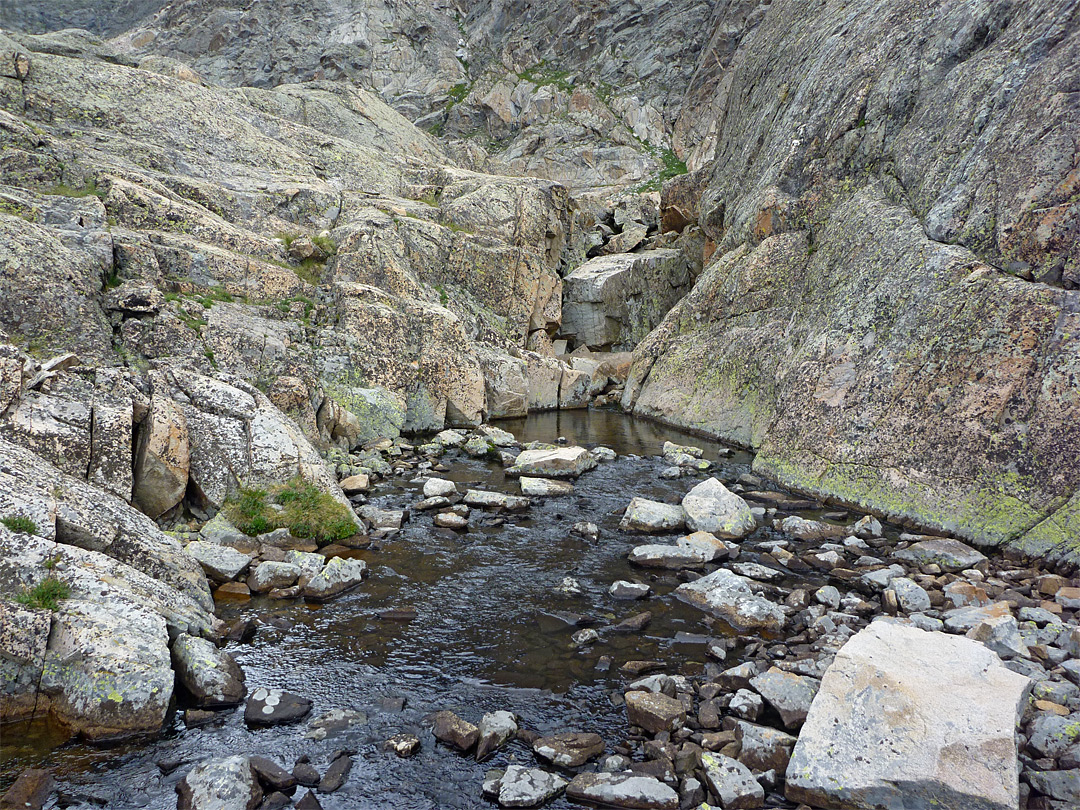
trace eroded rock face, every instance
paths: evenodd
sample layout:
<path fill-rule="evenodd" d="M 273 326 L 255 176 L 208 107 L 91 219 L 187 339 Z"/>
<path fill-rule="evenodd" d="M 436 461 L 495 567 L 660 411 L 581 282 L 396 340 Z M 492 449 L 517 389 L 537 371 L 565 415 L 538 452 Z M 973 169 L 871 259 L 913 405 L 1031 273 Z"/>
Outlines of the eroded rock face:
<path fill-rule="evenodd" d="M 900 805 L 917 799 L 923 803 L 1014 809 L 1018 802 L 1015 729 L 1029 688 L 1029 679 L 1005 668 L 998 657 L 984 647 L 966 639 L 879 621 L 859 632 L 843 647 L 826 673 L 798 739 L 787 772 L 786 797 L 818 806 L 874 807 Z"/>
<path fill-rule="evenodd" d="M 1060 103 L 1060 76 L 1077 77 L 1076 32 L 1069 3 L 1047 0 L 1018 7 L 943 5 L 922 12 L 913 3 L 834 5 L 805 18 L 775 3 L 753 22 L 753 35 L 724 39 L 734 52 L 700 73 L 688 95 L 700 105 L 686 112 L 685 127 L 704 136 L 689 164 L 710 176 L 700 197 L 700 223 L 718 250 L 693 289 L 639 347 L 623 403 L 641 413 L 758 448 L 755 469 L 805 491 L 832 497 L 980 544 L 1012 543 L 1032 554 L 1075 562 L 1080 468 L 1061 449 L 1079 443 L 1076 240 L 1063 234 L 1076 227 L 1074 145 L 1065 134 L 1077 128 L 1077 111 Z M 1036 31 L 1055 19 L 1063 36 L 1035 56 Z M 734 6 L 719 15 L 732 32 L 749 30 Z M 1035 120 L 1055 135 L 1042 140 L 1029 134 Z M 1001 95 L 1011 83 L 1032 88 L 1031 94 Z M 841 23 L 847 32 L 841 40 L 828 36 Z M 869 63 L 848 57 L 874 52 Z M 977 50 L 978 60 L 957 58 Z"/>

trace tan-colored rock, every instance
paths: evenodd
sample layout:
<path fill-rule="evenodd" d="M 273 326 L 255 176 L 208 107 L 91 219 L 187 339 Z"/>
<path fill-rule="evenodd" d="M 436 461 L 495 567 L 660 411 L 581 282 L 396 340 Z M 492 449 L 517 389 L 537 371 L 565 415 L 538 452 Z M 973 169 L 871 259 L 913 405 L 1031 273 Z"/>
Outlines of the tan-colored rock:
<path fill-rule="evenodd" d="M 150 412 L 140 428 L 138 444 L 136 448 L 133 496 L 135 503 L 151 517 L 157 517 L 179 503 L 183 498 L 187 487 L 190 462 L 190 441 L 186 419 L 182 410 L 162 392 L 151 399 Z"/>

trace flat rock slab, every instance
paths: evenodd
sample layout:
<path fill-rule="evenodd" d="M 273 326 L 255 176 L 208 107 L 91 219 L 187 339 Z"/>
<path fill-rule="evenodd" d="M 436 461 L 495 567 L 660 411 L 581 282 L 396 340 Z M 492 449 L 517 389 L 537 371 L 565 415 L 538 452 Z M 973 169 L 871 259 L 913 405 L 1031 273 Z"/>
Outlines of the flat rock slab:
<path fill-rule="evenodd" d="M 679 806 L 679 797 L 675 790 L 654 777 L 629 773 L 584 773 L 576 775 L 567 787 L 567 797 L 575 801 L 634 810 L 676 810 Z"/>
<path fill-rule="evenodd" d="M 827 671 L 799 737 L 787 771 L 786 797 L 818 807 L 842 808 L 917 807 L 977 808 L 981 810 L 1014 810 L 1019 803 L 1015 728 L 1027 698 L 1029 679 L 1006 668 L 995 654 L 976 641 L 887 622 L 875 622 L 846 642 Z"/>
<path fill-rule="evenodd" d="M 533 749 L 537 756 L 558 766 L 566 768 L 579 767 L 589 760 L 601 754 L 604 749 L 604 743 L 601 737 L 594 733 L 565 732 L 537 739 L 533 744 Z"/>
<path fill-rule="evenodd" d="M 297 722 L 311 712 L 312 702 L 305 698 L 285 691 L 260 687 L 252 692 L 245 705 L 245 722 L 250 726 L 269 726 Z"/>
<path fill-rule="evenodd" d="M 573 485 L 568 482 L 542 478 L 523 476 L 520 479 L 520 485 L 523 495 L 544 497 L 549 496 L 562 496 L 572 494 L 574 490 Z"/>
<path fill-rule="evenodd" d="M 488 509 L 501 509 L 509 511 L 520 511 L 528 508 L 531 502 L 528 497 L 516 496 L 492 491 L 469 489 L 462 500 L 467 506 Z"/>
<path fill-rule="evenodd" d="M 197 560 L 208 577 L 217 582 L 228 582 L 238 577 L 250 565 L 252 557 L 228 546 L 215 545 L 201 540 L 189 542 L 184 548 L 185 552 Z"/>
<path fill-rule="evenodd" d="M 988 559 L 982 553 L 960 541 L 946 538 L 929 538 L 914 543 L 907 548 L 895 552 L 894 557 L 921 566 L 933 563 L 939 565 L 943 571 L 956 572 L 975 567 Z"/>
<path fill-rule="evenodd" d="M 598 466 L 596 459 L 586 448 L 573 446 L 553 450 L 541 449 L 523 451 L 517 457 L 513 466 L 506 470 L 506 475 L 524 475 L 536 477 L 558 478 L 575 477 Z"/>
<path fill-rule="evenodd" d="M 675 592 L 677 598 L 726 622 L 739 632 L 758 631 L 778 632 L 784 625 L 786 615 L 780 606 L 753 592 L 750 585 L 752 581 L 724 569 L 719 569 L 695 581 L 679 586 Z"/>
<path fill-rule="evenodd" d="M 682 506 L 663 503 L 640 497 L 634 497 L 628 505 L 620 522 L 620 529 L 627 531 L 635 531 L 653 533 L 677 531 L 685 526 L 686 514 Z"/>

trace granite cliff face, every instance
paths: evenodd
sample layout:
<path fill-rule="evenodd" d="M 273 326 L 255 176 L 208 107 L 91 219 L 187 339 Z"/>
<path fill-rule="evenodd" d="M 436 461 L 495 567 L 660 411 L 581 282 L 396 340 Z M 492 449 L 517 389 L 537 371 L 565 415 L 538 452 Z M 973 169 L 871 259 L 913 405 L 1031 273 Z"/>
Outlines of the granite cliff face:
<path fill-rule="evenodd" d="M 94 367 L 191 366 L 202 375 L 230 374 L 259 389 L 313 441 L 356 446 L 375 412 L 390 431 L 433 429 L 543 407 L 581 405 L 606 384 L 586 358 L 555 357 L 567 348 L 637 349 L 622 403 L 628 410 L 755 448 L 757 470 L 791 486 L 979 543 L 1006 544 L 1068 564 L 1078 562 L 1080 234 L 1077 155 L 1080 9 L 1066 1 L 917 4 L 888 2 L 514 3 L 345 3 L 334 0 L 102 4 L 88 1 L 42 11 L 32 4 L 6 3 L 0 23 L 29 32 L 85 24 L 109 42 L 75 31 L 5 38 L 2 86 L 5 285 L 3 324 L 9 342 L 44 356 L 70 348 Z M 60 256 L 64 278 L 42 257 Z"/>

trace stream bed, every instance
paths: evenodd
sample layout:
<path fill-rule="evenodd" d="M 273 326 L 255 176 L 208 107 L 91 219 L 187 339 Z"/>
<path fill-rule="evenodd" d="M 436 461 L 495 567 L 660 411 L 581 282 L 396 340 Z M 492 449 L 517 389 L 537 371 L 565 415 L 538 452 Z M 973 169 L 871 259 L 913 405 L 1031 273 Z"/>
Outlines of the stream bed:
<path fill-rule="evenodd" d="M 44 724 L 5 726 L 0 751 L 0 789 L 26 767 L 49 767 L 60 781 L 62 807 L 175 808 L 175 785 L 194 763 L 211 756 L 258 753 L 289 767 L 303 754 L 321 771 L 340 748 L 356 752 L 350 776 L 340 791 L 319 797 L 324 808 L 467 808 L 487 805 L 480 788 L 487 769 L 534 762 L 527 745 L 515 740 L 481 764 L 436 743 L 423 719 L 433 711 L 449 708 L 474 723 L 486 711 L 507 710 L 517 714 L 520 726 L 540 732 L 591 731 L 602 734 L 610 749 L 628 733 L 625 710 L 612 699 L 631 678 L 619 670 L 627 660 L 660 660 L 668 673 L 699 674 L 706 663 L 704 639 L 719 631 L 705 615 L 668 595 L 682 581 L 675 573 L 632 568 L 626 554 L 641 542 L 669 542 L 675 534 L 652 541 L 618 530 L 620 515 L 633 495 L 674 503 L 703 476 L 664 480 L 661 447 L 666 440 L 702 447 L 706 459 L 718 462 L 711 473 L 728 482 L 749 471 L 751 455 L 614 412 L 585 410 L 547 413 L 498 423 L 523 442 L 565 440 L 587 447 L 608 446 L 620 455 L 578 478 L 572 496 L 536 499 L 526 512 L 507 515 L 505 525 L 482 527 L 481 512 L 474 513 L 476 528 L 464 534 L 433 527 L 432 513 L 414 512 L 400 533 L 355 554 L 366 560 L 372 573 L 360 588 L 324 605 L 260 598 L 218 605 L 223 619 L 253 614 L 261 625 L 251 641 L 226 647 L 245 671 L 249 693 L 260 687 L 284 688 L 314 701 L 313 713 L 301 724 L 248 730 L 241 709 L 225 711 L 214 725 L 189 730 L 176 710 L 160 738 L 104 748 L 68 741 Z M 472 487 L 519 493 L 518 483 L 494 463 L 451 451 L 441 460 L 450 470 L 439 475 Z M 575 650 L 570 637 L 577 628 L 558 620 L 559 611 L 590 616 L 600 629 L 646 609 L 654 619 L 641 633 L 605 634 L 602 643 Z M 422 481 L 409 474 L 378 482 L 368 503 L 398 510 L 422 500 Z M 310 739 L 308 722 L 333 709 L 357 711 L 356 723 L 321 739 Z M 615 601 L 606 591 L 618 579 L 648 582 L 654 594 L 640 602 Z M 418 735 L 423 746 L 416 756 L 402 760 L 382 749 L 384 740 L 402 731 Z M 602 532 L 596 542 L 569 534 L 577 521 L 594 521 Z M 580 595 L 564 595 L 556 590 L 566 576 L 580 583 Z M 602 655 L 612 657 L 610 669 L 597 668 Z M 563 797 L 546 806 L 573 806 Z M 758 557 L 749 548 L 740 560 Z M 737 651 L 725 665 L 738 663 Z"/>

